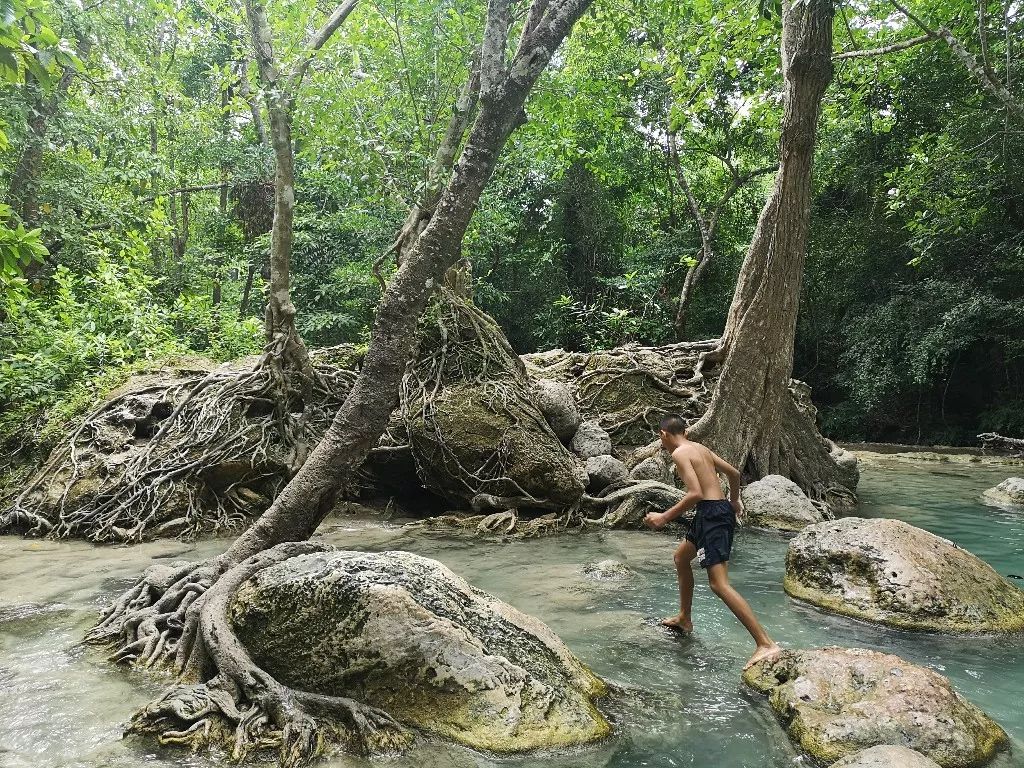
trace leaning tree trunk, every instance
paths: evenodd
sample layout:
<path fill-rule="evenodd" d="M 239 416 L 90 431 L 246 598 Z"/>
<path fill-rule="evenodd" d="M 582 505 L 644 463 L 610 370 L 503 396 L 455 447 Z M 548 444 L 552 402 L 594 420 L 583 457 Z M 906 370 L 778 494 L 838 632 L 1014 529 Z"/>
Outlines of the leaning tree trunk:
<path fill-rule="evenodd" d="M 172 570 L 151 568 L 136 585 L 112 605 L 89 639 L 118 645 L 115 659 L 144 666 L 171 662 L 184 681 L 141 712 L 135 722 L 136 729 L 156 733 L 165 741 L 199 746 L 225 730 L 212 725 L 226 721 L 236 727 L 227 731 L 236 756 L 269 743 L 279 746 L 281 763 L 292 765 L 323 753 L 325 737 L 316 717 L 335 716 L 335 726 L 347 731 L 349 743 L 368 745 L 392 740 L 393 723 L 343 697 L 317 696 L 287 688 L 251 661 L 224 617 L 227 601 L 244 579 L 263 566 L 311 535 L 332 507 L 338 489 L 352 475 L 381 436 L 398 401 L 399 387 L 413 351 L 420 314 L 456 258 L 477 202 L 496 165 L 501 148 L 520 121 L 525 100 L 558 46 L 591 0 L 536 0 L 528 11 L 518 49 L 509 63 L 505 52 L 512 20 L 508 0 L 490 0 L 481 56 L 480 107 L 464 149 L 428 223 L 386 289 L 378 307 L 362 369 L 326 434 L 272 505 L 221 557 Z"/>
<path fill-rule="evenodd" d="M 709 442 L 717 451 L 751 477 L 776 473 L 788 476 L 818 498 L 838 490 L 838 469 L 829 452 L 829 445 L 798 411 L 789 393 L 801 281 L 804 268 L 810 219 L 812 160 L 821 101 L 832 75 L 831 54 L 833 6 L 830 0 L 788 0 L 783 9 L 782 58 L 784 97 L 779 156 L 780 164 L 774 187 L 762 212 L 737 282 L 724 333 L 718 348 L 708 355 L 707 362 L 722 365 L 710 407 L 692 430 L 694 437 Z"/>

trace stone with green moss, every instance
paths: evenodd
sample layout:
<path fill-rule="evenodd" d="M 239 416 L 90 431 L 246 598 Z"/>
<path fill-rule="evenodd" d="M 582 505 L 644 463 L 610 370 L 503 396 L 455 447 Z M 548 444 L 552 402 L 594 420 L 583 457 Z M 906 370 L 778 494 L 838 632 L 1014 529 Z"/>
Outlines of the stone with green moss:
<path fill-rule="evenodd" d="M 1012 632 L 1024 629 L 1024 592 L 1003 579 L 990 565 L 952 542 L 898 520 L 845 518 L 811 525 L 791 540 L 786 561 L 785 590 L 792 596 L 833 612 L 903 629 L 961 633 L 980 632 Z"/>
<path fill-rule="evenodd" d="M 350 697 L 383 710 L 407 726 L 476 749 L 499 753 L 575 746 L 606 738 L 612 729 L 595 702 L 606 692 L 605 684 L 584 666 L 546 625 L 474 587 L 436 561 L 405 552 L 327 552 L 294 557 L 260 572 L 242 585 L 230 606 L 233 627 L 256 663 L 288 686 L 323 694 Z"/>
<path fill-rule="evenodd" d="M 798 747 L 827 765 L 873 746 L 900 744 L 920 753 L 944 768 L 973 768 L 984 765 L 1009 743 L 1004 730 L 982 711 L 959 695 L 943 675 L 892 655 L 869 650 L 831 647 L 818 649 L 786 651 L 752 666 L 743 675 L 745 683 L 768 697 L 768 702 Z"/>

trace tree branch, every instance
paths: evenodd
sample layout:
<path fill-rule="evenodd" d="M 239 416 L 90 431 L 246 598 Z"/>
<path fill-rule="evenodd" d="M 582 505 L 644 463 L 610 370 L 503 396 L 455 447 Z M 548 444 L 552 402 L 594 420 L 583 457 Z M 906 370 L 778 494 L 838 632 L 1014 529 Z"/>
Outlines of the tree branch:
<path fill-rule="evenodd" d="M 480 98 L 484 101 L 495 100 L 506 75 L 507 66 L 506 57 L 506 48 L 508 32 L 511 21 L 509 6 L 509 0 L 489 0 L 480 58 Z"/>
<path fill-rule="evenodd" d="M 832 56 L 833 61 L 872 57 L 880 56 L 906 49 L 928 42 L 938 39 L 929 32 L 920 36 L 873 49 L 857 50 L 839 53 Z"/>
<path fill-rule="evenodd" d="M 289 101 L 293 99 L 304 77 L 307 70 L 316 54 L 342 25 L 358 4 L 358 0 L 344 0 L 336 9 L 320 29 L 313 35 L 306 49 L 294 67 L 288 80 L 287 97 Z"/>

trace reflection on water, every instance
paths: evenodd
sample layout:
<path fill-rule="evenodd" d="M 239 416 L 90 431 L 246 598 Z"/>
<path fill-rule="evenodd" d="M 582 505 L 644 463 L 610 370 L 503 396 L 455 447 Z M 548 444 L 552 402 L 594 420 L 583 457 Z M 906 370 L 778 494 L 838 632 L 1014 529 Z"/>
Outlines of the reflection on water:
<path fill-rule="evenodd" d="M 384 763 L 395 768 L 534 768 L 621 768 L 714 765 L 723 768 L 773 768 L 810 764 L 796 754 L 762 699 L 742 687 L 738 674 L 751 649 L 746 633 L 700 581 L 695 600 L 696 636 L 684 640 L 657 627 L 657 619 L 674 611 L 676 601 L 671 536 L 643 533 L 613 532 L 506 543 L 428 536 L 393 527 L 339 520 L 325 526 L 325 538 L 339 546 L 362 549 L 407 549 L 440 560 L 479 587 L 544 620 L 597 672 L 624 690 L 609 707 L 618 727 L 616 739 L 575 753 L 497 759 L 423 740 L 410 754 Z M 128 548 L 105 548 L 76 543 L 36 542 L 7 537 L 0 544 L 0 767 L 45 767 L 214 766 L 227 762 L 119 739 L 124 722 L 160 689 L 159 679 L 110 667 L 100 654 L 77 643 L 98 609 L 155 558 L 202 558 L 222 549 L 227 542 L 159 542 Z M 774 635 L 787 646 L 850 645 L 893 652 L 947 674 L 963 694 L 991 714 L 1014 737 L 1015 751 L 993 764 L 1002 768 L 1024 765 L 1024 638 L 966 638 L 898 632 L 819 612 L 789 600 L 780 589 L 786 538 L 764 532 L 740 531 L 734 553 L 732 577 Z M 1000 573 L 1024 575 L 1024 515 L 982 504 L 979 493 L 1014 472 L 1013 468 L 918 465 L 882 462 L 863 468 L 861 515 L 897 517 L 951 539 L 989 561 Z M 625 563 L 633 573 L 627 580 L 598 580 L 582 575 L 583 564 L 610 558 Z M 368 761 L 338 756 L 324 764 L 333 768 L 366 768 Z"/>

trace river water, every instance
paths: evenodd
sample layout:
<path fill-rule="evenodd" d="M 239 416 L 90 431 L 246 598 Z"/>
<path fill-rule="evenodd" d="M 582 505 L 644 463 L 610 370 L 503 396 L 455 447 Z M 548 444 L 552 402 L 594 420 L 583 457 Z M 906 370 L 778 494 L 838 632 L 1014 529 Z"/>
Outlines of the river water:
<path fill-rule="evenodd" d="M 621 768 L 693 766 L 755 768 L 812 765 L 794 750 L 763 699 L 742 687 L 740 669 L 752 650 L 743 629 L 699 579 L 694 606 L 697 634 L 682 640 L 657 626 L 657 620 L 677 607 L 671 535 L 638 532 L 606 532 L 503 543 L 433 535 L 357 519 L 336 518 L 324 523 L 325 540 L 353 550 L 407 549 L 440 560 L 474 584 L 548 623 L 587 665 L 626 691 L 612 707 L 617 735 L 605 743 L 572 753 L 495 758 L 423 739 L 404 757 L 371 761 L 339 756 L 320 764 L 332 768 L 498 768 Z M 102 547 L 0 537 L 0 765 L 4 768 L 111 768 L 228 765 L 227 759 L 158 748 L 135 739 L 120 739 L 124 722 L 161 689 L 161 679 L 111 666 L 97 650 L 78 643 L 100 606 L 128 585 L 153 558 L 202 558 L 223 549 L 225 541 L 149 543 L 132 547 Z M 955 637 L 894 631 L 823 613 L 790 600 L 780 589 L 787 538 L 766 531 L 739 531 L 730 574 L 775 638 L 790 648 L 837 644 L 889 651 L 947 674 L 961 693 L 990 714 L 1010 733 L 1014 747 L 991 764 L 997 768 L 1024 767 L 1024 637 Z M 1021 468 L 876 460 L 863 465 L 859 515 L 895 517 L 945 536 L 991 563 L 1000 573 L 1024 576 L 1024 514 L 982 504 L 980 493 Z M 633 575 L 625 581 L 597 581 L 583 575 L 582 566 L 608 558 L 627 564 Z"/>

